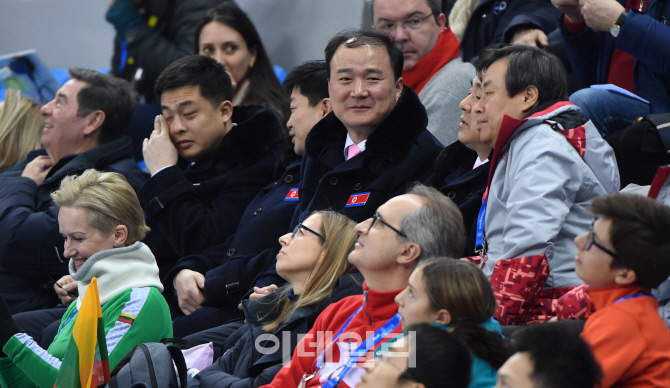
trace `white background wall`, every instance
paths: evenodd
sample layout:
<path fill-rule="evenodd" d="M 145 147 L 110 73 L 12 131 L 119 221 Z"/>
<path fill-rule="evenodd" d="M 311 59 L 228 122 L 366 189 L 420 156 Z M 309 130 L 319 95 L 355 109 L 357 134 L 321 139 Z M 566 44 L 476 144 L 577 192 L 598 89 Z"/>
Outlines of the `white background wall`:
<path fill-rule="evenodd" d="M 76 66 L 96 69 L 109 66 L 112 54 L 113 28 L 104 18 L 109 0 L 0 0 L 0 55 L 28 49 L 36 49 L 43 61 L 50 67 L 63 67 Z M 272 61 L 288 70 L 307 59 L 323 59 L 323 50 L 330 37 L 344 28 L 359 28 L 363 21 L 364 0 L 237 0 L 238 4 L 247 12 L 259 31 Z"/>

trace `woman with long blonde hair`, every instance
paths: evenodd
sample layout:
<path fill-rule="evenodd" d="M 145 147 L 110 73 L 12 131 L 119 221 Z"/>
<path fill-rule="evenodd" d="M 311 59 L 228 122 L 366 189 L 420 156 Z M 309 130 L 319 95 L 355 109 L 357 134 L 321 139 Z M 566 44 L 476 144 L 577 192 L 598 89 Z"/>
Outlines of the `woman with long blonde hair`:
<path fill-rule="evenodd" d="M 41 138 L 44 122 L 42 115 L 40 113 L 40 106 L 35 102 L 28 98 L 21 95 L 19 90 L 13 89 L 7 89 L 5 95 L 4 107 L 0 110 L 0 172 L 10 167 L 22 159 L 31 151 L 41 147 Z"/>
<path fill-rule="evenodd" d="M 291 232 L 279 238 L 282 248 L 277 257 L 277 273 L 288 281 L 287 285 L 257 300 L 245 300 L 243 304 L 247 325 L 239 330 L 246 331 L 235 344 L 212 365 L 202 370 L 189 384 L 189 388 L 200 387 L 256 387 L 269 383 L 282 366 L 284 356 L 292 354 L 300 336 L 308 332 L 321 311 L 331 303 L 345 296 L 362 293 L 362 276 L 352 273 L 356 270 L 347 260 L 357 238 L 354 222 L 341 214 L 330 211 L 315 211 Z"/>

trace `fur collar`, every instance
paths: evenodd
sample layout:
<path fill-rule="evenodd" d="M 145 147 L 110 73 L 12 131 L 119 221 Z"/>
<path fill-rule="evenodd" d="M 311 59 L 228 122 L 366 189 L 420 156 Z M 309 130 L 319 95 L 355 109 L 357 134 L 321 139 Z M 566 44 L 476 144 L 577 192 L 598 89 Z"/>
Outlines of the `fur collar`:
<path fill-rule="evenodd" d="M 223 139 L 215 158 L 222 159 L 245 165 L 249 165 L 255 163 L 273 147 L 280 146 L 286 139 L 284 128 L 277 117 L 272 111 L 259 106 L 241 106 L 233 108 L 233 122 L 237 124 L 229 131 Z"/>
<path fill-rule="evenodd" d="M 370 157 L 379 157 L 394 162 L 403 158 L 409 151 L 413 141 L 422 131 L 426 130 L 428 119 L 426 111 L 415 92 L 411 89 L 405 86 L 402 93 L 393 110 L 373 133 L 367 139 L 365 153 Z M 317 158 L 328 145 L 339 142 L 343 143 L 347 135 L 347 130 L 340 120 L 331 112 L 312 128 L 306 139 L 306 155 L 312 158 Z"/>
<path fill-rule="evenodd" d="M 75 270 L 74 261 L 70 258 L 69 265 L 69 271 L 72 278 L 78 282 L 79 297 L 77 301 L 77 309 L 79 309 L 85 293 L 93 277 L 97 277 L 100 300 L 101 305 L 105 303 L 121 293 L 131 288 L 152 286 L 163 292 L 163 287 L 159 278 L 159 270 L 154 256 L 149 248 L 143 243 L 139 241 L 130 246 L 110 249 L 98 252 L 88 258 L 79 270 Z"/>

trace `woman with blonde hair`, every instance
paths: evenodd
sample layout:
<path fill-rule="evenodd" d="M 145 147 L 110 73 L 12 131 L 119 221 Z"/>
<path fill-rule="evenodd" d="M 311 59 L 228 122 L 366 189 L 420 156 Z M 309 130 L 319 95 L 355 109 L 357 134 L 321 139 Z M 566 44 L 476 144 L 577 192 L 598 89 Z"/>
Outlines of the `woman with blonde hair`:
<path fill-rule="evenodd" d="M 35 102 L 28 98 L 21 95 L 19 90 L 13 89 L 7 89 L 5 95 L 4 107 L 0 110 L 0 172 L 12 166 L 27 155 L 31 151 L 41 147 L 41 137 L 44 125 L 44 121 L 40 111 L 40 106 Z"/>
<path fill-rule="evenodd" d="M 199 372 L 189 384 L 189 388 L 198 387 L 256 387 L 269 383 L 281 368 L 284 356 L 293 354 L 299 336 L 307 333 L 322 310 L 330 304 L 346 296 L 362 293 L 362 276 L 351 273 L 356 269 L 346 260 L 357 239 L 354 222 L 341 214 L 330 211 L 316 211 L 289 233 L 279 239 L 282 248 L 277 257 L 277 273 L 288 281 L 287 285 L 257 300 L 244 300 L 243 305 L 247 324 L 230 336 L 234 338 L 243 333 L 231 348 L 212 365 Z"/>
<path fill-rule="evenodd" d="M 53 387 L 63 358 L 69 344 L 82 300 L 93 277 L 96 277 L 102 311 L 110 368 L 114 367 L 133 346 L 147 342 L 154 342 L 173 336 L 169 307 L 161 293 L 163 289 L 155 259 L 148 247 L 140 241 L 148 231 L 140 204 L 133 189 L 121 174 L 89 169 L 79 176 L 69 176 L 62 180 L 60 189 L 51 194 L 54 202 L 59 208 L 58 220 L 60 232 L 64 239 L 64 254 L 69 260 L 69 274 L 77 283 L 79 298 L 68 307 L 63 316 L 56 337 L 45 351 L 19 328 L 13 320 L 4 301 L 0 297 L 0 347 L 4 353 L 0 359 L 0 385 L 4 387 Z"/>

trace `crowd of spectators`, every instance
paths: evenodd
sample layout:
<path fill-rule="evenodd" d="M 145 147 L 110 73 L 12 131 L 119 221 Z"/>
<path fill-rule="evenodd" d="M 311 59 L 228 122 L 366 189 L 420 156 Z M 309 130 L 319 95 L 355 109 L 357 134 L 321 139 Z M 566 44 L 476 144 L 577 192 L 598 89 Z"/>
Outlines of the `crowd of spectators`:
<path fill-rule="evenodd" d="M 116 30 L 112 75 L 74 67 L 53 100 L 41 107 L 10 89 L 0 112 L 0 344 L 0 387 L 54 387 L 88 287 L 98 287 L 110 367 L 117 365 L 134 345 L 176 337 L 182 350 L 211 346 L 204 365 L 189 368 L 188 387 L 443 387 L 482 388 L 503 387 L 670 387 L 670 164 L 670 97 L 669 4 L 658 0 L 494 0 L 369 0 L 372 29 L 340 31 L 324 46 L 324 56 L 296 66 L 280 83 L 251 19 L 232 1 L 190 1 L 113 0 L 105 16 Z M 588 88 L 574 91 L 574 79 Z M 140 164 L 132 148 L 142 149 Z M 160 113 L 146 120 L 152 108 Z"/>

